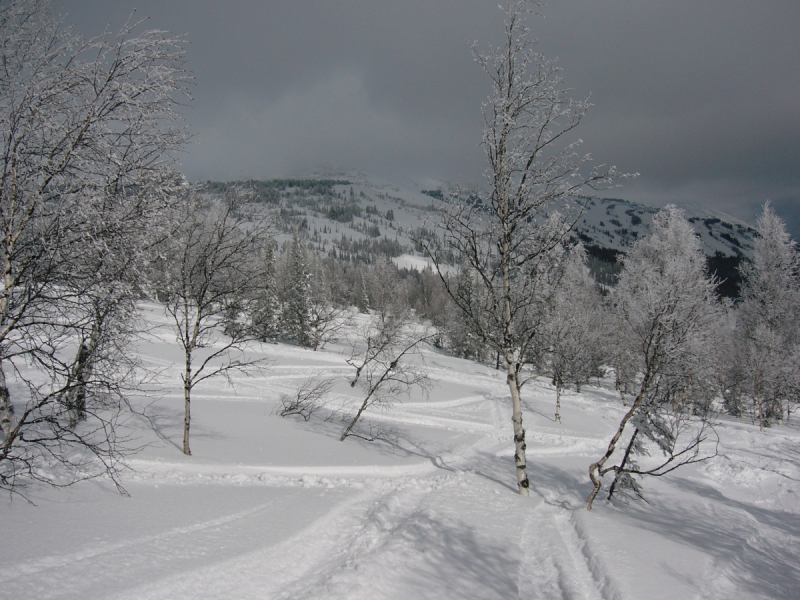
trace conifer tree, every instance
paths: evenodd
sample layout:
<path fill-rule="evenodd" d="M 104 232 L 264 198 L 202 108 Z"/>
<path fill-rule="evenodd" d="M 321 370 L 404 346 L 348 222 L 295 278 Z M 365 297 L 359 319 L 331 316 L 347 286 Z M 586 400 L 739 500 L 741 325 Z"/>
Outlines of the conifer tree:
<path fill-rule="evenodd" d="M 295 231 L 290 247 L 286 265 L 284 297 L 282 319 L 284 336 L 296 342 L 299 346 L 310 347 L 311 343 L 310 332 L 310 290 L 311 284 L 308 255 L 299 231 Z"/>
<path fill-rule="evenodd" d="M 263 263 L 263 279 L 256 293 L 252 306 L 250 318 L 250 325 L 256 338 L 264 342 L 274 340 L 280 337 L 280 327 L 281 311 L 276 274 L 276 265 L 275 254 L 276 246 L 274 240 L 268 239 L 263 246 L 260 259 Z"/>

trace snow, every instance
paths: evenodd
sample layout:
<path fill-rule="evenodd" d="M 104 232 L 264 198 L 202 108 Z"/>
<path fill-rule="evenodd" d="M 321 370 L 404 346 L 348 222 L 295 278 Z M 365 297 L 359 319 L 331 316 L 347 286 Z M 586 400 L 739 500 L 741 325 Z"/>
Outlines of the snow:
<path fill-rule="evenodd" d="M 397 257 L 392 258 L 392 262 L 399 268 L 402 269 L 415 270 L 421 272 L 430 267 L 435 273 L 435 268 L 431 259 L 429 257 L 404 254 Z M 453 266 L 443 265 L 441 270 L 446 273 L 455 273 L 456 269 Z"/>
<path fill-rule="evenodd" d="M 344 343 L 315 352 L 285 345 L 253 346 L 252 352 L 270 360 L 264 372 L 237 377 L 233 389 L 224 380 L 211 380 L 198 388 L 193 404 L 192 457 L 181 455 L 182 413 L 179 352 L 156 304 L 143 306 L 155 330 L 140 346 L 145 361 L 162 369 L 163 395 L 147 409 L 161 437 L 142 418 L 129 421 L 144 448 L 133 457 L 123 482 L 131 497 L 121 496 L 107 480 L 85 482 L 60 490 L 32 485 L 27 492 L 35 506 L 19 498 L 3 498 L 0 556 L 0 598 L 119 599 L 198 598 L 437 598 L 659 599 L 796 598 L 800 589 L 800 428 L 795 422 L 761 431 L 747 422 L 722 417 L 716 427 L 721 439 L 718 458 L 643 482 L 649 503 L 611 504 L 598 500 L 590 514 L 583 507 L 589 491 L 588 465 L 600 456 L 624 408 L 608 385 L 563 394 L 561 424 L 553 421 L 555 390 L 544 381 L 533 381 L 523 389 L 532 495 L 523 499 L 515 491 L 510 405 L 502 372 L 427 349 L 423 358 L 435 385 L 428 398 L 416 393 L 383 412 L 364 413 L 367 421 L 391 440 L 371 442 L 355 438 L 338 442 L 344 424 L 325 413 L 306 421 L 274 414 L 281 394 L 291 393 L 305 377 L 320 372 L 340 378 L 332 393 L 332 407 L 350 407 L 359 397 L 348 385 Z M 153 398 L 132 399 L 141 410 Z"/>

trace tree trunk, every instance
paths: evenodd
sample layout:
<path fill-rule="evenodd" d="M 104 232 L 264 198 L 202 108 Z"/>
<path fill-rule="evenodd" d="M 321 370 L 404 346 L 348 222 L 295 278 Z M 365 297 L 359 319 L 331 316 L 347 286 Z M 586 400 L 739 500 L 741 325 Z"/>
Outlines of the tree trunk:
<path fill-rule="evenodd" d="M 70 427 L 74 428 L 78 422 L 86 419 L 86 381 L 91 378 L 92 369 L 91 358 L 92 351 L 85 343 L 81 343 L 76 359 L 75 376 L 75 383 L 68 402 L 68 408 Z"/>
<path fill-rule="evenodd" d="M 621 469 L 624 469 L 627 462 L 632 451 L 634 444 L 639 432 L 639 428 L 635 429 L 627 447 L 620 466 L 620 470 L 617 471 L 613 482 L 610 488 L 608 496 L 608 501 L 612 498 L 616 488 L 620 475 Z"/>
<path fill-rule="evenodd" d="M 507 362 L 507 380 L 512 400 L 512 420 L 514 433 L 515 449 L 515 463 L 519 494 L 525 496 L 529 496 L 529 480 L 527 474 L 527 469 L 525 431 L 523 427 L 523 422 L 520 393 L 515 363 L 512 356 Z"/>
<path fill-rule="evenodd" d="M 591 511 L 593 502 L 600 490 L 602 485 L 599 476 L 599 472 L 613 453 L 620 438 L 628 422 L 634 415 L 641 403 L 649 381 L 649 374 L 646 374 L 643 384 L 642 389 L 628 412 L 623 418 L 619 426 L 617 431 L 610 442 L 605 455 L 598 461 L 592 464 L 589 469 L 589 475 L 594 487 L 590 495 L 587 500 L 587 510 Z"/>
<path fill-rule="evenodd" d="M 560 413 L 560 403 L 561 391 L 561 387 L 560 385 L 556 385 L 557 400 L 556 407 L 555 417 L 555 421 L 560 423 L 561 422 Z"/>
<path fill-rule="evenodd" d="M 763 401 L 761 393 L 761 372 L 759 371 L 756 378 L 756 398 L 760 431 L 763 431 L 765 424 L 764 414 L 763 407 Z"/>
<path fill-rule="evenodd" d="M 370 397 L 371 399 L 372 392 L 370 392 L 362 404 L 357 413 L 353 419 L 345 430 L 340 438 L 340 441 L 344 441 L 347 436 L 348 436 L 360 417 L 363 412 L 367 407 Z"/>
<path fill-rule="evenodd" d="M 371 398 L 389 375 L 394 367 L 393 365 L 383 373 L 377 382 L 370 386 L 363 402 L 356 415 L 341 436 L 340 441 L 344 441 L 351 431 L 368 405 Z M 358 381 L 361 373 L 361 368 L 357 368 L 356 377 L 350 384 L 353 388 Z"/>
<path fill-rule="evenodd" d="M 1 363 L 0 365 L 0 427 L 3 432 L 5 441 L 9 439 L 9 436 L 16 426 L 14 415 L 14 409 L 10 399 L 9 391 L 7 387 L 5 375 Z"/>
<path fill-rule="evenodd" d="M 191 359 L 191 354 L 187 351 L 186 360 L 186 371 L 184 377 L 185 416 L 184 421 L 183 452 L 186 455 L 191 455 L 191 452 L 189 443 L 190 421 L 190 409 L 192 380 Z"/>

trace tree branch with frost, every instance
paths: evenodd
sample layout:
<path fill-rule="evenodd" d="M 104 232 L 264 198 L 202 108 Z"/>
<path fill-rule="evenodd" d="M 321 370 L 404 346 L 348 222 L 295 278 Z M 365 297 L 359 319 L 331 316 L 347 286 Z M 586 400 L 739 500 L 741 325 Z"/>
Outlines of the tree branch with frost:
<path fill-rule="evenodd" d="M 65 28 L 46 0 L 20 0 L 0 5 L 0 175 L 0 415 L 5 447 L 0 469 L 6 475 L 20 472 L 17 467 L 56 459 L 57 453 L 42 450 L 42 443 L 74 453 L 86 448 L 102 463 L 101 447 L 113 453 L 120 438 L 114 429 L 123 399 L 119 394 L 130 391 L 127 369 L 137 361 L 129 342 L 136 328 L 135 301 L 141 290 L 141 272 L 151 235 L 146 229 L 159 230 L 157 215 L 169 201 L 168 185 L 153 181 L 170 166 L 189 137 L 179 111 L 189 99 L 190 75 L 184 70 L 183 40 L 161 32 L 140 31 L 140 23 L 128 22 L 120 31 L 86 39 Z M 24 384 L 18 397 L 13 397 L 5 376 L 13 373 Z M 63 454 L 62 470 L 75 475 L 78 465 Z"/>
<path fill-rule="evenodd" d="M 299 386 L 293 396 L 285 395 L 281 398 L 281 406 L 276 412 L 282 417 L 294 415 L 299 415 L 307 422 L 314 413 L 325 406 L 327 396 L 335 384 L 335 379 L 317 374 L 308 378 Z"/>

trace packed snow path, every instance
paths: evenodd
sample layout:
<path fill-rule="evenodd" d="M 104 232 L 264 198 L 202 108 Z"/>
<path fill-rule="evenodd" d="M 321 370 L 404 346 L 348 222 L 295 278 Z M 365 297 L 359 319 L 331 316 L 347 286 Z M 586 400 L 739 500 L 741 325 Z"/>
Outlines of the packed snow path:
<path fill-rule="evenodd" d="M 125 485 L 132 496 L 124 498 L 105 482 L 83 483 L 60 491 L 33 487 L 28 492 L 36 507 L 16 498 L 3 506 L 3 543 L 0 547 L 0 598 L 229 598 L 394 598 L 555 599 L 796 598 L 800 583 L 797 557 L 800 552 L 800 433 L 794 423 L 762 432 L 744 422 L 724 420 L 717 426 L 723 441 L 718 459 L 645 484 L 650 504 L 611 505 L 599 501 L 591 514 L 584 511 L 588 464 L 600 454 L 623 408 L 609 389 L 591 388 L 563 397 L 562 423 L 553 422 L 554 392 L 546 383 L 532 382 L 524 392 L 532 497 L 517 496 L 513 470 L 510 412 L 503 375 L 486 367 L 429 352 L 424 359 L 436 386 L 428 398 L 416 395 L 384 412 L 367 413 L 366 425 L 392 441 L 338 440 L 340 421 L 283 419 L 273 414 L 281 393 L 291 393 L 308 374 L 322 372 L 341 379 L 332 395 L 332 405 L 344 407 L 358 399 L 345 380 L 349 373 L 339 347 L 318 353 L 285 346 L 265 345 L 258 350 L 272 360 L 271 368 L 237 383 L 235 392 L 219 381 L 198 389 L 193 410 L 192 458 L 179 453 L 182 403 L 178 387 L 147 409 L 160 438 L 141 419 L 130 422 L 149 446 L 131 459 Z M 142 346 L 144 355 L 177 382 L 178 357 L 167 333 Z"/>

